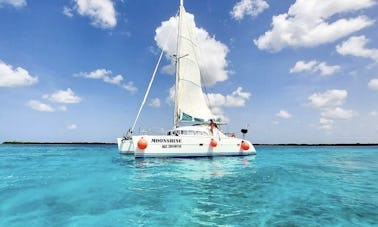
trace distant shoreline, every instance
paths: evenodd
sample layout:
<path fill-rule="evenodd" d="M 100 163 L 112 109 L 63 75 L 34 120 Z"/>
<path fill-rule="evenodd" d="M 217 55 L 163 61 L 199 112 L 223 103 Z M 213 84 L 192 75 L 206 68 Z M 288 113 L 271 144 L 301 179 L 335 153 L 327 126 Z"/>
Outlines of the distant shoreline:
<path fill-rule="evenodd" d="M 255 146 L 378 146 L 378 143 L 344 143 L 326 144 L 297 144 L 293 143 L 283 144 L 262 144 L 256 143 L 258 144 L 252 144 Z"/>
<path fill-rule="evenodd" d="M 97 142 L 32 142 L 12 141 L 6 141 L 1 144 L 5 144 L 9 145 L 11 144 L 20 145 L 117 145 L 117 143 Z M 317 144 L 313 144 L 297 143 L 299 144 L 293 143 L 286 143 L 288 144 L 283 143 L 277 144 L 273 144 L 257 143 L 252 145 L 257 146 L 378 146 L 378 143 L 343 143 Z"/>
<path fill-rule="evenodd" d="M 10 141 L 6 141 L 1 144 L 5 144 L 26 145 L 116 145 L 116 143 L 97 142 L 28 142 Z"/>

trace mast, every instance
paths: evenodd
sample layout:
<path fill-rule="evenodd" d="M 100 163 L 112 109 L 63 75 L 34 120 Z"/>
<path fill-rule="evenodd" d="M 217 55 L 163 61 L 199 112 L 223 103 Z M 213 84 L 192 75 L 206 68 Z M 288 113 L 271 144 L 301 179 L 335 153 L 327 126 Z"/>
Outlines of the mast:
<path fill-rule="evenodd" d="M 181 23 L 184 10 L 183 0 L 180 0 L 179 12 L 178 25 L 177 44 L 176 63 L 176 72 L 175 91 L 175 106 L 173 115 L 173 127 L 176 128 L 178 127 L 178 121 L 179 117 L 178 108 L 178 89 L 179 83 L 180 59 L 181 53 L 180 49 L 181 31 L 182 28 Z"/>

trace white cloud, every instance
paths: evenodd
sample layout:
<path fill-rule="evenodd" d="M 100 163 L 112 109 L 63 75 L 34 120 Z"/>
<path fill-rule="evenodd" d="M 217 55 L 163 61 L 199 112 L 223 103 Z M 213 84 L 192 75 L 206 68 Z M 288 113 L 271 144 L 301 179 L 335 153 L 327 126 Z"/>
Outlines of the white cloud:
<path fill-rule="evenodd" d="M 230 72 L 226 70 L 228 64 L 226 57 L 229 51 L 228 47 L 224 44 L 218 41 L 205 30 L 201 28 L 196 27 L 193 15 L 188 13 L 189 23 L 194 29 L 195 33 L 195 37 L 201 53 L 197 56 L 203 78 L 203 84 L 209 86 L 219 82 L 227 80 Z M 172 72 L 175 64 L 174 59 L 171 57 L 176 54 L 177 38 L 174 34 L 177 34 L 177 17 L 171 17 L 169 20 L 162 22 L 160 26 L 155 30 L 155 41 L 160 48 L 165 50 L 167 59 L 171 59 L 171 67 L 165 67 L 165 72 Z"/>
<path fill-rule="evenodd" d="M 57 109 L 57 110 L 62 111 L 67 111 L 67 107 L 63 105 L 62 106 L 58 106 Z"/>
<path fill-rule="evenodd" d="M 290 69 L 290 73 L 294 73 L 307 72 L 305 71 L 312 72 L 320 72 L 320 75 L 325 76 L 331 75 L 339 71 L 340 71 L 341 67 L 337 65 L 331 66 L 329 64 L 328 66 L 326 62 L 320 62 L 320 63 L 314 60 L 308 62 L 300 61 L 296 62 L 296 63 L 294 67 Z"/>
<path fill-rule="evenodd" d="M 266 9 L 270 7 L 269 6 L 267 2 L 263 0 L 242 0 L 236 4 L 233 8 L 233 9 L 230 13 L 233 19 L 238 20 L 240 20 L 244 18 L 244 16 L 248 15 L 252 17 L 255 17 L 261 13 Z"/>
<path fill-rule="evenodd" d="M 225 106 L 230 107 L 241 107 L 245 106 L 245 102 L 250 98 L 251 94 L 251 93 L 241 91 L 243 90 L 242 87 L 238 87 L 236 90 L 231 93 L 231 95 L 226 95 L 226 101 Z"/>
<path fill-rule="evenodd" d="M 246 101 L 250 98 L 251 94 L 252 93 L 246 92 L 244 92 L 242 87 L 238 87 L 237 89 L 230 94 L 226 95 L 224 95 L 217 93 L 213 93 L 203 94 L 206 95 L 205 101 L 206 100 L 207 101 L 212 113 L 215 115 L 219 116 L 223 121 L 228 122 L 228 117 L 224 116 L 223 109 L 225 107 L 241 107 L 245 106 Z M 171 87 L 169 91 L 169 95 L 166 99 L 167 104 L 172 104 L 174 100 L 175 94 L 175 86 Z"/>
<path fill-rule="evenodd" d="M 98 69 L 88 73 L 86 72 L 81 72 L 73 75 L 75 76 L 87 78 L 92 79 L 96 79 L 101 80 L 104 82 L 120 86 L 131 93 L 136 93 L 137 89 L 131 81 L 125 84 L 122 84 L 123 78 L 123 76 L 119 74 L 114 76 L 112 75 L 112 71 L 105 69 Z"/>
<path fill-rule="evenodd" d="M 67 107 L 62 105 L 62 106 L 53 107 L 48 104 L 42 102 L 37 100 L 30 100 L 26 105 L 35 110 L 43 112 L 47 112 L 64 111 L 62 112 L 67 111 Z"/>
<path fill-rule="evenodd" d="M 320 127 L 319 128 L 323 130 L 329 130 L 333 129 L 334 125 L 334 120 L 324 118 L 320 118 L 319 123 L 320 123 Z"/>
<path fill-rule="evenodd" d="M 176 71 L 176 69 L 175 64 L 169 64 L 171 65 L 167 65 L 163 66 L 161 72 L 165 74 L 172 75 L 174 75 Z"/>
<path fill-rule="evenodd" d="M 75 9 L 79 15 L 84 16 L 88 16 L 92 20 L 91 24 L 96 27 L 107 29 L 113 28 L 117 25 L 116 12 L 114 6 L 113 1 L 109 0 L 74 0 L 76 4 L 72 9 L 65 7 L 63 11 L 64 14 L 70 17 L 72 16 L 72 13 Z"/>
<path fill-rule="evenodd" d="M 30 75 L 28 71 L 20 67 L 18 67 L 15 69 L 13 69 L 13 66 L 7 64 L 0 60 L 0 87 L 11 87 L 24 86 L 28 86 L 34 84 L 38 82 L 38 77 L 34 77 Z"/>
<path fill-rule="evenodd" d="M 66 127 L 68 130 L 76 130 L 77 129 L 77 125 L 75 124 L 71 124 Z"/>
<path fill-rule="evenodd" d="M 337 52 L 342 55 L 351 55 L 357 57 L 370 58 L 376 62 L 378 63 L 378 49 L 369 49 L 364 46 L 370 41 L 364 36 L 354 36 L 347 39 L 349 40 L 344 41 L 341 45 L 337 45 L 336 48 Z"/>
<path fill-rule="evenodd" d="M 321 116 L 325 118 L 338 119 L 349 119 L 354 117 L 358 115 L 359 114 L 355 111 L 351 110 L 345 110 L 339 107 L 334 107 L 336 108 L 331 108 L 324 110 L 321 114 Z"/>
<path fill-rule="evenodd" d="M 242 91 L 243 89 L 242 87 L 238 87 L 237 89 L 230 94 L 229 94 L 225 96 L 221 94 L 217 93 L 211 93 L 207 94 L 208 100 L 211 107 L 223 107 L 221 106 L 228 107 L 241 107 L 245 106 L 245 102 L 250 98 L 251 94 L 251 93 Z"/>
<path fill-rule="evenodd" d="M 376 117 L 378 117 L 378 111 L 371 111 L 369 114 L 369 116 Z"/>
<path fill-rule="evenodd" d="M 26 6 L 27 4 L 26 0 L 0 0 L 0 7 L 4 6 L 5 5 L 10 5 L 14 7 L 19 8 Z"/>
<path fill-rule="evenodd" d="M 159 98 L 154 98 L 152 99 L 151 99 L 149 104 L 151 107 L 155 107 L 156 108 L 160 107 L 161 103 Z"/>
<path fill-rule="evenodd" d="M 209 93 L 207 96 L 209 100 L 208 100 L 211 107 L 212 105 L 213 109 L 215 107 L 226 106 L 226 96 L 223 95 L 218 93 Z M 219 110 L 218 112 L 220 112 Z"/>
<path fill-rule="evenodd" d="M 54 112 L 55 110 L 55 109 L 48 105 L 37 100 L 30 100 L 26 105 L 35 110 L 43 112 Z"/>
<path fill-rule="evenodd" d="M 378 90 L 378 79 L 371 79 L 368 84 L 368 86 L 369 88 L 374 90 Z"/>
<path fill-rule="evenodd" d="M 315 93 L 310 96 L 309 97 L 310 105 L 316 108 L 327 108 L 331 107 L 340 106 L 344 103 L 346 99 L 348 94 L 346 90 L 339 90 L 333 89 L 335 90 L 329 90 L 323 93 Z"/>
<path fill-rule="evenodd" d="M 132 81 L 128 82 L 127 84 L 125 84 L 122 86 L 123 88 L 131 93 L 134 93 L 138 90 L 134 85 Z"/>
<path fill-rule="evenodd" d="M 319 70 L 321 75 L 324 76 L 331 75 L 339 71 L 340 71 L 341 67 L 337 65 L 332 65 L 334 66 L 328 65 L 324 62 L 322 62 L 317 66 L 317 70 Z"/>
<path fill-rule="evenodd" d="M 334 119 L 340 119 L 347 120 L 359 115 L 358 112 L 351 110 L 346 110 L 340 107 L 345 103 L 348 93 L 346 90 L 339 90 L 333 89 L 335 90 L 328 90 L 323 93 L 315 93 L 308 97 L 311 106 L 320 110 L 320 129 L 329 130 L 333 129 L 334 125 Z"/>
<path fill-rule="evenodd" d="M 339 18 L 346 17 L 346 13 L 352 12 L 373 6 L 376 3 L 372 0 L 335 0 L 331 1 L 317 0 L 298 0 L 289 8 L 289 12 L 272 17 L 272 29 L 264 33 L 265 34 L 254 40 L 255 45 L 260 49 L 277 52 L 286 47 L 311 47 L 332 42 L 349 35 L 366 27 L 373 25 L 374 21 L 365 16 L 360 16 L 352 18 Z"/>
<path fill-rule="evenodd" d="M 211 110 L 213 114 L 222 120 L 222 122 L 226 122 L 224 123 L 230 122 L 230 120 L 225 114 L 222 108 L 220 107 L 212 107 Z"/>
<path fill-rule="evenodd" d="M 59 103 L 77 103 L 81 102 L 82 99 L 74 94 L 74 92 L 69 88 L 66 90 L 60 90 L 50 95 L 46 94 L 42 96 L 43 98 L 48 100 L 52 102 Z"/>
<path fill-rule="evenodd" d="M 291 118 L 292 116 L 290 113 L 285 110 L 281 110 L 275 115 L 280 118 L 287 119 Z"/>
<path fill-rule="evenodd" d="M 123 79 L 122 75 L 117 75 L 112 78 L 105 78 L 104 81 L 105 82 L 113 84 L 120 84 Z"/>
<path fill-rule="evenodd" d="M 173 104 L 175 97 L 175 85 L 173 85 L 169 90 L 169 94 L 166 99 L 165 101 L 170 105 Z"/>
<path fill-rule="evenodd" d="M 220 117 L 223 121 L 227 122 L 228 120 L 227 116 L 224 115 L 223 110 L 224 107 L 241 107 L 245 106 L 246 101 L 250 98 L 251 94 L 251 93 L 247 92 L 243 92 L 243 88 L 242 87 L 238 87 L 237 89 L 230 94 L 226 95 L 224 95 L 217 93 L 211 93 L 207 94 L 207 99 L 206 99 L 209 103 L 212 113 Z"/>
<path fill-rule="evenodd" d="M 63 6 L 63 14 L 69 17 L 73 17 L 73 13 L 74 9 L 70 8 L 65 6 L 64 8 Z"/>
<path fill-rule="evenodd" d="M 313 71 L 313 70 L 317 63 L 317 61 L 310 61 L 306 63 L 307 62 L 302 61 L 298 61 L 293 68 L 290 69 L 290 73 L 296 73 L 309 71 Z"/>
<path fill-rule="evenodd" d="M 107 83 L 115 84 L 120 85 L 123 79 L 122 75 L 120 75 L 112 76 L 112 71 L 104 69 L 98 69 L 89 73 L 85 72 L 82 72 L 74 75 L 86 78 L 94 79 L 98 79 L 102 80 Z"/>

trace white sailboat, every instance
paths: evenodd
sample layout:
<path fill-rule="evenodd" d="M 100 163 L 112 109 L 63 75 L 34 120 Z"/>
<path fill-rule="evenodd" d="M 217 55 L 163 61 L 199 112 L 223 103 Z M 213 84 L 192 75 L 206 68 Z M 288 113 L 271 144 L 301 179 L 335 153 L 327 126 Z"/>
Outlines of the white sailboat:
<path fill-rule="evenodd" d="M 237 138 L 233 135 L 226 135 L 214 124 L 220 119 L 212 113 L 207 103 L 202 89 L 201 76 L 197 55 L 198 53 L 194 37 L 194 28 L 190 26 L 188 15 L 184 7 L 183 0 L 180 0 L 179 15 L 176 62 L 175 104 L 173 120 L 173 129 L 168 131 L 166 135 L 133 135 L 134 128 L 147 97 L 150 89 L 163 53 L 162 51 L 137 116 L 133 125 L 125 137 L 117 138 L 119 152 L 125 154 L 134 154 L 135 158 L 152 157 L 198 157 L 221 156 L 232 156 L 256 154 L 256 150 L 251 142 L 245 139 Z M 187 126 L 179 126 L 184 123 L 188 124 L 189 121 L 194 125 Z M 243 134 L 248 131 L 244 128 Z"/>

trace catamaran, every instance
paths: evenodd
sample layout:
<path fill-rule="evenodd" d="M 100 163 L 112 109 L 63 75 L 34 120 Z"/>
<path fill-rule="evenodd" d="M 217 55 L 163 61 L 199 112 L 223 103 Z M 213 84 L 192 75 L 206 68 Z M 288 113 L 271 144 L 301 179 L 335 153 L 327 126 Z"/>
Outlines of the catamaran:
<path fill-rule="evenodd" d="M 175 103 L 173 118 L 173 127 L 164 135 L 150 135 L 146 134 L 138 135 L 133 135 L 134 128 L 147 98 L 163 54 L 164 50 L 163 48 L 156 66 L 134 123 L 125 136 L 117 138 L 119 152 L 123 154 L 133 154 L 136 158 L 155 157 L 200 157 L 223 156 L 243 156 L 257 153 L 252 143 L 243 138 L 248 129 L 242 129 L 243 139 L 235 137 L 235 134 L 229 134 L 223 133 L 216 125 L 221 123 L 221 119 L 213 114 L 207 102 L 202 86 L 200 68 L 198 62 L 198 45 L 196 45 L 194 28 L 189 22 L 189 15 L 185 10 L 183 0 L 180 0 L 180 4 L 178 14 L 178 29 L 176 63 Z"/>

